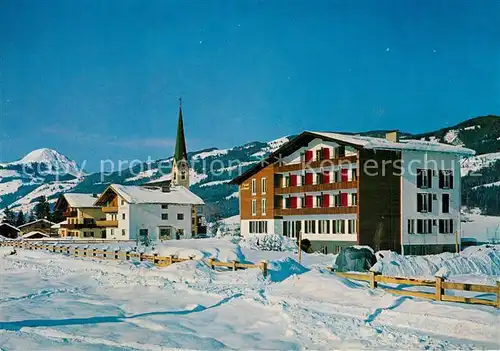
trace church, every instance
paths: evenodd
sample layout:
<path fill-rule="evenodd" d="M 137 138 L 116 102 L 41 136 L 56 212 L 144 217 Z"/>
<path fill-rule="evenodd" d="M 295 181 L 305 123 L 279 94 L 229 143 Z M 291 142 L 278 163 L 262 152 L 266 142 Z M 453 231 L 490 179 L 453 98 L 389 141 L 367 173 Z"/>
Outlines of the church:
<path fill-rule="evenodd" d="M 87 239 L 134 240 L 142 240 L 146 238 L 151 241 L 190 238 L 206 232 L 206 228 L 203 224 L 202 210 L 205 202 L 189 190 L 190 183 L 189 174 L 190 173 L 183 125 L 182 104 L 180 104 L 178 117 L 176 142 L 170 175 L 165 176 L 158 179 L 142 185 L 132 185 L 110 184 L 103 193 L 91 200 L 89 204 L 73 204 L 65 198 L 70 195 L 74 197 L 79 194 L 70 194 L 62 195 L 56 207 L 67 215 L 65 223 L 60 226 L 66 230 L 68 236 Z"/>

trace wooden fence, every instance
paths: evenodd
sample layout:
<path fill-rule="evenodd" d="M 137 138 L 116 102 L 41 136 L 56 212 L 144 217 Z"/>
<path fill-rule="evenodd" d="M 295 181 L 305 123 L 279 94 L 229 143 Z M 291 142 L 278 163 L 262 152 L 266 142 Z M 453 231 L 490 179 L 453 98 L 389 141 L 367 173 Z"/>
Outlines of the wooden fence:
<path fill-rule="evenodd" d="M 60 246 L 45 244 L 20 241 L 4 241 L 0 243 L 0 247 L 11 247 L 32 250 L 46 250 L 53 253 L 61 253 L 77 257 L 110 260 L 123 260 L 128 261 L 133 260 L 150 262 L 159 267 L 165 267 L 175 263 L 193 260 L 194 256 L 187 258 L 180 258 L 174 255 L 166 256 L 158 256 L 158 254 L 147 254 L 130 251 L 123 252 L 119 250 L 110 251 L 103 249 L 92 248 L 72 246 Z M 260 268 L 264 276 L 267 276 L 268 269 L 267 266 L 267 261 L 262 261 L 258 264 L 250 263 L 241 263 L 237 261 L 227 262 L 223 262 L 219 261 L 214 258 L 210 258 L 205 262 L 212 270 L 216 267 L 226 267 L 235 271 L 240 269 Z"/>
<path fill-rule="evenodd" d="M 338 276 L 350 279 L 370 282 L 370 288 L 375 288 L 380 287 L 393 294 L 417 297 L 439 301 L 444 301 L 486 305 L 500 308 L 500 281 L 497 282 L 497 286 L 464 283 L 452 282 L 448 282 L 442 277 L 436 277 L 435 280 L 416 279 L 384 276 L 374 272 L 362 273 L 355 273 L 333 272 Z M 447 295 L 445 293 L 447 289 L 452 290 L 487 293 L 496 294 L 496 300 L 487 300 L 482 298 Z M 433 287 L 435 292 L 412 291 L 403 289 L 396 289 L 392 287 L 380 286 L 379 283 L 386 284 L 393 284 L 411 286 Z"/>

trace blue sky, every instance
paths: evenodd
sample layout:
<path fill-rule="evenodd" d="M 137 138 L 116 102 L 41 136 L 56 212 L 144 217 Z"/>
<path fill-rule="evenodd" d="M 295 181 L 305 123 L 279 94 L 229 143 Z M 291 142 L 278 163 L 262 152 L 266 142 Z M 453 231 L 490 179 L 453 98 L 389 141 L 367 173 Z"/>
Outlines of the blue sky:
<path fill-rule="evenodd" d="M 358 131 L 395 128 L 411 132 L 421 132 L 451 125 L 473 116 L 500 113 L 500 28 L 498 24 L 500 1 L 337 1 L 333 0 L 297 1 L 108 1 L 63 1 L 8 0 L 0 2 L 0 35 L 2 76 L 0 161 L 13 160 L 36 148 L 51 147 L 80 162 L 87 159 L 87 170 L 97 170 L 100 159 L 164 158 L 172 155 L 177 115 L 178 97 L 182 95 L 188 150 L 214 146 L 224 148 L 256 140 L 268 140 L 306 130 Z"/>

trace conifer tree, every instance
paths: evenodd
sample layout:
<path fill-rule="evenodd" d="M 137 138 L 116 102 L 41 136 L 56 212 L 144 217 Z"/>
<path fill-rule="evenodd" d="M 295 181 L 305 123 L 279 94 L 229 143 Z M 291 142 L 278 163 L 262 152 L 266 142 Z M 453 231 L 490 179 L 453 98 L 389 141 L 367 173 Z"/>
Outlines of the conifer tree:
<path fill-rule="evenodd" d="M 20 210 L 17 215 L 16 221 L 15 223 L 16 227 L 18 227 L 26 223 L 25 217 L 23 212 L 24 211 Z"/>

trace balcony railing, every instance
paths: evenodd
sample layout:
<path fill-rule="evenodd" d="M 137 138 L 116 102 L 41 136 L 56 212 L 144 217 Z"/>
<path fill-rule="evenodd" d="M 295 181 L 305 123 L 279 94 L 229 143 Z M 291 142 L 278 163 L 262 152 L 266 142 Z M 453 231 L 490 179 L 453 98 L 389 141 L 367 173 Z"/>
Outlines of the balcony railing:
<path fill-rule="evenodd" d="M 106 207 L 102 207 L 102 212 L 107 213 L 117 213 L 118 211 L 118 207 L 116 206 L 104 206 Z"/>
<path fill-rule="evenodd" d="M 274 215 L 277 216 L 303 215 L 328 214 L 357 214 L 357 206 L 349 206 L 347 207 L 329 207 L 321 208 L 323 207 L 313 208 L 298 208 L 276 209 L 274 211 Z"/>
<path fill-rule="evenodd" d="M 358 181 L 348 181 L 346 182 L 340 182 L 321 184 L 304 185 L 300 186 L 279 187 L 275 188 L 275 194 L 281 194 L 302 193 L 323 191 L 348 189 L 357 188 L 358 184 Z"/>
<path fill-rule="evenodd" d="M 67 211 L 63 212 L 63 216 L 66 217 L 77 217 L 77 210 L 65 210 Z"/>
<path fill-rule="evenodd" d="M 116 220 L 99 220 L 101 221 L 96 221 L 96 224 L 101 227 L 118 227 L 118 221 Z"/>
<path fill-rule="evenodd" d="M 65 224 L 61 224 L 61 228 L 72 229 L 81 229 L 96 228 L 99 226 L 95 223 L 69 223 Z"/>
<path fill-rule="evenodd" d="M 283 165 L 275 167 L 275 171 L 278 173 L 282 173 L 287 172 L 300 170 L 308 168 L 320 168 L 321 166 L 325 167 L 329 167 L 335 165 L 342 164 L 357 163 L 357 156 L 355 155 L 353 156 L 349 156 L 337 158 L 328 159 L 316 161 L 309 161 L 307 164 L 305 161 L 298 163 Z"/>

